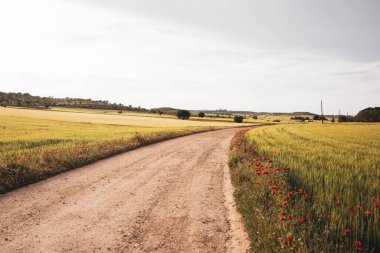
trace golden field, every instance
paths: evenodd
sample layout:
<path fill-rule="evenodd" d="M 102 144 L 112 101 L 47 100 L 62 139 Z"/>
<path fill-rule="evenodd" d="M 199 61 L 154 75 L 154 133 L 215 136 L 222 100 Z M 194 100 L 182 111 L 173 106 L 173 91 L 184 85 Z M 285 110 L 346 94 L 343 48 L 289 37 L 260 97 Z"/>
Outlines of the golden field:
<path fill-rule="evenodd" d="M 241 124 L 222 122 L 182 120 L 173 118 L 130 115 L 104 114 L 99 111 L 83 110 L 76 111 L 68 109 L 68 112 L 49 110 L 10 108 L 0 108 L 0 192 L 4 192 L 29 183 L 39 180 L 66 170 L 81 166 L 109 156 L 151 143 L 192 133 L 227 127 L 233 127 Z"/>

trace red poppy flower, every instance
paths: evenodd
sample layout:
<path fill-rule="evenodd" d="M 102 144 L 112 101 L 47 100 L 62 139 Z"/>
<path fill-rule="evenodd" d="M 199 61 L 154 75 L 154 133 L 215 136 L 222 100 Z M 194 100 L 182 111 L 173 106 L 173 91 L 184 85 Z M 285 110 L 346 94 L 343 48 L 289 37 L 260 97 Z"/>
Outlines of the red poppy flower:
<path fill-rule="evenodd" d="M 372 214 L 372 212 L 368 210 L 367 211 L 366 210 L 364 214 L 367 216 L 373 215 Z"/>
<path fill-rule="evenodd" d="M 357 240 L 353 243 L 355 243 L 355 247 L 361 247 L 362 246 L 362 242 L 361 242 Z"/>
<path fill-rule="evenodd" d="M 292 220 L 293 218 L 293 216 L 289 215 L 288 218 L 288 220 Z"/>
<path fill-rule="evenodd" d="M 298 246 L 295 244 L 294 243 L 291 247 L 294 249 L 296 249 Z"/>
<path fill-rule="evenodd" d="M 290 243 L 293 239 L 293 236 L 290 234 L 288 234 L 287 239 Z"/>
<path fill-rule="evenodd" d="M 306 218 L 302 217 L 297 220 L 300 222 L 304 222 L 306 220 L 304 219 Z"/>
<path fill-rule="evenodd" d="M 349 235 L 350 231 L 348 229 L 344 229 L 342 232 L 342 234 L 346 236 Z"/>
<path fill-rule="evenodd" d="M 336 206 L 341 206 L 342 204 L 342 202 L 341 201 L 337 201 L 335 202 Z"/>
<path fill-rule="evenodd" d="M 270 184 L 269 189 L 277 189 L 277 186 L 273 185 L 271 185 Z"/>

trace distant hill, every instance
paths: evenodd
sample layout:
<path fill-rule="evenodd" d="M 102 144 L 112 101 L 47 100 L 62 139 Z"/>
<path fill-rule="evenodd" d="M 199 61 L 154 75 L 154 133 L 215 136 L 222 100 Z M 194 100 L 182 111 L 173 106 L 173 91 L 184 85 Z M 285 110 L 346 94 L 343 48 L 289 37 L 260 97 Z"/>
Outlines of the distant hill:
<path fill-rule="evenodd" d="M 122 104 L 111 103 L 107 101 L 78 98 L 65 98 L 43 97 L 30 95 L 29 93 L 11 93 L 0 92 L 0 106 L 10 106 L 33 107 L 43 107 L 47 108 L 51 106 L 60 107 L 78 108 L 95 109 L 123 110 L 134 111 L 140 111 L 144 112 L 149 110 L 139 107 L 134 107 L 131 105 L 126 106 Z"/>
<path fill-rule="evenodd" d="M 164 107 L 154 108 L 149 110 L 144 108 L 127 105 L 112 103 L 106 100 L 93 100 L 90 98 L 86 99 L 82 98 L 71 98 L 67 97 L 65 98 L 43 97 L 30 95 L 29 93 L 12 93 L 0 92 L 0 106 L 9 106 L 32 107 L 57 107 L 80 108 L 93 109 L 124 110 L 129 111 L 150 112 L 162 114 L 175 115 L 179 109 L 170 107 Z M 232 115 L 238 114 L 250 116 L 272 115 L 273 116 L 314 116 L 315 114 L 308 112 L 292 112 L 288 113 L 276 112 L 264 112 L 242 111 L 232 111 L 224 109 L 217 110 L 189 110 L 192 115 L 196 115 L 200 112 L 205 112 L 206 114 L 223 117 L 228 117 Z"/>

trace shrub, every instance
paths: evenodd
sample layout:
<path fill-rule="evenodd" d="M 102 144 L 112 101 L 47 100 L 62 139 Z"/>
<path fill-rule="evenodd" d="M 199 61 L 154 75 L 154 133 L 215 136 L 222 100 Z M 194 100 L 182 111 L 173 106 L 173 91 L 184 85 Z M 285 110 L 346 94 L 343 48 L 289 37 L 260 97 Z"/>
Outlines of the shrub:
<path fill-rule="evenodd" d="M 234 122 L 237 123 L 242 123 L 244 118 L 242 115 L 234 115 Z"/>
<path fill-rule="evenodd" d="M 198 117 L 202 118 L 205 117 L 205 113 L 203 112 L 199 112 L 198 115 Z"/>
<path fill-rule="evenodd" d="M 274 119 L 276 120 L 273 120 L 273 122 L 282 122 L 278 119 Z"/>
<path fill-rule="evenodd" d="M 258 119 L 258 117 L 256 116 L 252 116 L 252 119 Z"/>
<path fill-rule="evenodd" d="M 191 114 L 188 110 L 179 110 L 178 109 L 177 114 L 176 116 L 180 119 L 184 119 L 182 120 L 189 119 L 191 115 Z"/>

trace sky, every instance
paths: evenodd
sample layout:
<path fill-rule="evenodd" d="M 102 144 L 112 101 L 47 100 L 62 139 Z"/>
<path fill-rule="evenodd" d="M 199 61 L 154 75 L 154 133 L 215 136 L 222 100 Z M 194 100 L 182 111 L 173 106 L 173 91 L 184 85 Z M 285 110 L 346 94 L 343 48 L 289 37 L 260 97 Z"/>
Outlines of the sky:
<path fill-rule="evenodd" d="M 281 112 L 307 111 L 319 113 L 322 98 L 325 114 L 338 114 L 339 110 L 343 113 L 356 114 L 359 110 L 380 105 L 380 0 L 195 0 L 189 1 L 165 0 L 13 0 L 0 2 L 0 91 L 11 92 L 23 92 L 43 96 L 92 98 L 148 108 L 165 106 L 190 109 L 218 109 Z"/>

